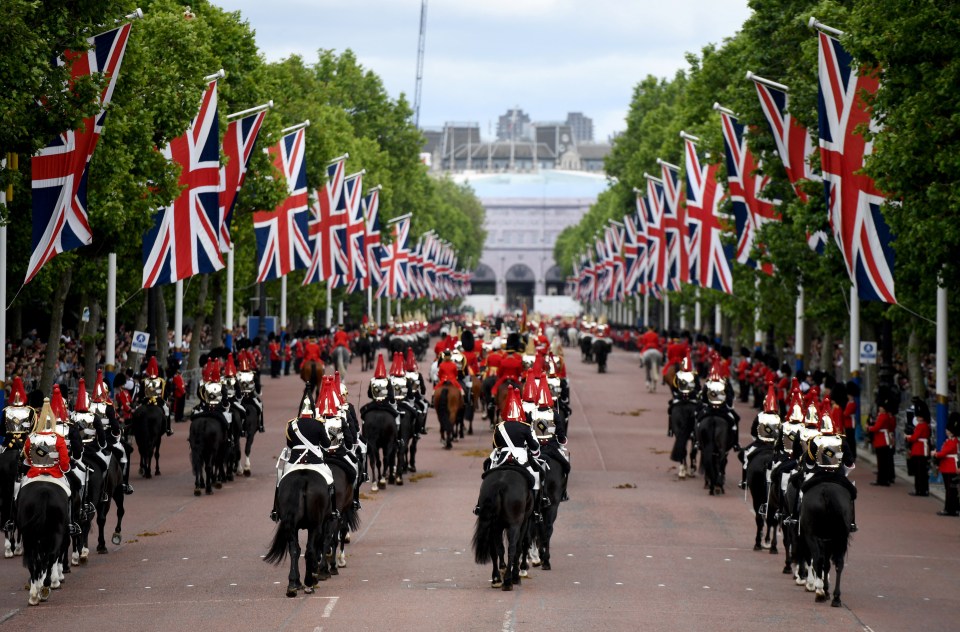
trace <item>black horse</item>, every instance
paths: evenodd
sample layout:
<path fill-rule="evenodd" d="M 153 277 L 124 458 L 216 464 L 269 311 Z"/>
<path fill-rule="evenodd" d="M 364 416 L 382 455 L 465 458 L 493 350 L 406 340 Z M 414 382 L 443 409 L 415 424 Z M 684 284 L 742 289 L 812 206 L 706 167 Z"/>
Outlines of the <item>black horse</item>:
<path fill-rule="evenodd" d="M 670 457 L 672 461 L 679 463 L 679 471 L 678 475 L 681 480 L 686 478 L 695 476 L 697 455 L 696 442 L 693 435 L 696 418 L 697 402 L 691 399 L 682 399 L 674 403 L 670 412 L 669 423 L 670 430 L 675 440 Z M 686 462 L 689 454 L 689 464 Z"/>
<path fill-rule="evenodd" d="M 378 491 L 380 487 L 387 484 L 387 476 L 395 466 L 397 451 L 397 441 L 398 435 L 395 418 L 386 410 L 372 409 L 363 414 L 362 427 L 362 433 L 367 443 L 368 449 L 368 463 L 371 470 L 371 491 Z"/>
<path fill-rule="evenodd" d="M 365 372 L 373 369 L 377 345 L 375 340 L 367 334 L 362 334 L 356 340 L 354 346 L 355 355 L 361 357 L 361 371 Z"/>
<path fill-rule="evenodd" d="M 836 568 L 836 579 L 831 606 L 838 608 L 841 604 L 840 582 L 850 538 L 850 526 L 852 519 L 850 492 L 840 484 L 826 481 L 817 484 L 804 493 L 800 514 L 799 526 L 801 537 L 798 553 L 799 560 L 811 560 L 813 573 L 807 576 L 807 591 L 816 591 L 816 602 L 825 602 L 830 592 L 829 577 L 831 561 Z"/>
<path fill-rule="evenodd" d="M 191 457 L 191 463 L 195 479 L 194 496 L 201 496 L 201 490 L 205 490 L 206 494 L 212 494 L 213 487 L 222 488 L 222 482 L 226 440 L 223 421 L 212 413 L 202 411 L 195 414 L 192 419 L 189 434 L 189 438 Z"/>
<path fill-rule="evenodd" d="M 709 495 L 724 494 L 725 476 L 727 461 L 727 454 L 731 447 L 729 440 L 728 420 L 708 410 L 699 420 L 697 428 L 697 440 L 702 453 L 701 458 L 700 470 L 705 476 L 705 488 L 709 489 Z"/>
<path fill-rule="evenodd" d="M 773 445 L 763 445 L 758 447 L 749 460 L 746 473 L 746 482 L 751 495 L 753 508 L 755 514 L 756 532 L 754 550 L 758 551 L 762 550 L 762 539 L 763 539 L 770 544 L 770 554 L 777 554 L 777 521 L 771 513 L 762 511 L 762 506 L 767 503 L 768 490 L 767 475 L 774 457 Z M 762 538 L 764 525 L 767 527 L 766 537 Z"/>
<path fill-rule="evenodd" d="M 581 352 L 581 358 L 583 363 L 588 364 L 593 363 L 594 359 L 593 335 L 582 335 L 579 340 L 579 344 Z"/>
<path fill-rule="evenodd" d="M 18 555 L 20 550 L 19 537 L 16 531 L 15 525 L 14 484 L 18 474 L 19 458 L 22 448 L 22 443 L 17 447 L 8 448 L 0 454 L 0 523 L 5 533 L 4 557 L 9 558 L 13 557 L 16 549 Z"/>
<path fill-rule="evenodd" d="M 241 472 L 241 454 L 240 441 L 246 429 L 246 409 L 239 401 L 229 399 L 229 412 L 232 421 L 227 425 L 227 432 L 224 450 L 224 472 L 226 481 L 233 481 L 235 476 Z"/>
<path fill-rule="evenodd" d="M 164 425 L 164 408 L 155 404 L 143 403 L 134 411 L 131 422 L 132 431 L 136 440 L 140 457 L 139 474 L 143 477 L 148 479 L 152 477 L 151 468 L 155 459 L 155 470 L 153 474 L 160 475 L 159 460 L 159 454 Z"/>
<path fill-rule="evenodd" d="M 96 514 L 96 503 L 102 498 L 104 481 L 102 470 L 91 460 L 97 458 L 84 452 L 82 463 L 87 468 L 86 477 L 86 483 L 81 494 L 77 494 L 76 498 L 72 498 L 73 503 L 72 510 L 74 518 L 80 528 L 80 532 L 71 536 L 73 551 L 70 563 L 74 565 L 87 564 L 89 551 L 88 541 L 93 519 Z"/>
<path fill-rule="evenodd" d="M 790 574 L 794 572 L 793 566 L 795 545 L 797 537 L 796 528 L 784 525 L 784 520 L 792 514 L 782 487 L 785 480 L 789 480 L 790 475 L 796 469 L 796 461 L 792 459 L 785 459 L 773 465 L 769 487 L 767 505 L 765 512 L 768 518 L 781 527 L 782 538 L 785 555 L 783 574 Z"/>
<path fill-rule="evenodd" d="M 534 498 L 525 470 L 508 467 L 498 467 L 485 473 L 481 486 L 478 501 L 479 511 L 472 542 L 476 564 L 493 563 L 492 586 L 509 592 L 514 584 L 520 585 L 520 559 L 527 547 L 530 521 L 533 512 Z M 501 575 L 501 567 L 506 569 L 505 574 Z M 503 540 L 506 535 L 506 548 Z"/>
<path fill-rule="evenodd" d="M 107 554 L 108 550 L 106 546 L 104 533 L 106 522 L 111 506 L 111 502 L 116 503 L 117 523 L 110 541 L 115 545 L 119 545 L 122 541 L 122 522 L 125 512 L 125 495 L 123 489 L 123 468 L 117 458 L 108 451 L 106 455 L 109 464 L 97 464 L 91 460 L 95 467 L 102 467 L 101 471 L 103 479 L 102 493 L 95 504 L 97 513 L 98 537 L 97 554 Z M 100 458 L 98 455 L 93 458 Z"/>
<path fill-rule="evenodd" d="M 291 471 L 281 479 L 277 491 L 277 503 L 279 520 L 272 543 L 264 561 L 278 566 L 289 553 L 290 567 L 286 597 L 296 597 L 299 589 L 310 595 L 314 592 L 317 580 L 329 580 L 329 572 L 323 573 L 319 562 L 324 550 L 325 531 L 329 526 L 329 519 L 331 512 L 327 481 L 319 472 L 306 469 Z M 299 530 L 307 530 L 304 583 L 300 579 L 299 562 L 301 555 Z"/>
<path fill-rule="evenodd" d="M 541 451 L 549 467 L 546 471 L 542 483 L 542 494 L 550 499 L 550 506 L 541 510 L 542 521 L 536 524 L 535 532 L 537 549 L 541 568 L 546 571 L 551 570 L 551 559 L 550 544 L 559 507 L 568 482 L 563 474 L 562 467 L 558 456 L 548 450 Z"/>
<path fill-rule="evenodd" d="M 23 538 L 23 563 L 30 575 L 28 604 L 35 605 L 49 598 L 51 588 L 59 588 L 62 577 L 60 561 L 68 541 L 69 504 L 66 492 L 58 483 L 44 481 L 34 481 L 21 487 L 17 500 L 17 526 Z"/>
<path fill-rule="evenodd" d="M 607 358 L 612 350 L 612 345 L 609 339 L 603 338 L 594 339 L 592 346 L 593 352 L 597 365 L 598 373 L 606 373 L 607 369 Z"/>
<path fill-rule="evenodd" d="M 247 477 L 251 476 L 250 461 L 250 456 L 255 437 L 259 430 L 261 423 L 262 410 L 252 395 L 245 395 L 241 401 L 245 411 L 245 422 L 244 426 L 245 432 L 244 459 L 243 466 L 243 475 Z"/>
<path fill-rule="evenodd" d="M 403 474 L 407 472 L 416 472 L 416 456 L 419 439 L 417 432 L 417 411 L 412 407 L 401 407 L 401 417 L 398 441 L 396 474 L 395 485 L 403 486 Z"/>
<path fill-rule="evenodd" d="M 338 457 L 328 458 L 327 463 L 334 477 L 335 499 L 335 505 L 340 514 L 339 519 L 331 519 L 331 528 L 325 531 L 324 553 L 320 562 L 321 574 L 325 570 L 331 575 L 338 575 L 338 568 L 346 567 L 345 545 L 349 540 L 348 534 L 358 529 L 360 524 L 359 517 L 354 505 L 354 486 L 358 484 L 357 479 L 359 474 L 352 466 Z"/>

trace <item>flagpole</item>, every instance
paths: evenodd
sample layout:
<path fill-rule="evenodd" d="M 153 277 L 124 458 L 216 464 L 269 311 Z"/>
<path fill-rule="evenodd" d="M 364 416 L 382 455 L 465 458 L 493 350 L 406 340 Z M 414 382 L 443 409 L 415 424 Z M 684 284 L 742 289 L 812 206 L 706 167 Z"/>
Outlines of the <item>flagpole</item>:
<path fill-rule="evenodd" d="M 225 328 L 232 339 L 234 313 L 234 275 L 235 271 L 234 252 L 234 247 L 227 252 L 226 283 Z M 227 346 L 232 348 L 232 344 Z"/>
<path fill-rule="evenodd" d="M 325 327 L 329 330 L 332 323 L 332 316 L 333 312 L 332 305 L 332 289 L 330 280 L 329 279 L 325 281 L 326 285 L 326 298 L 325 321 Z"/>
<path fill-rule="evenodd" d="M 646 329 L 650 324 L 649 313 L 649 293 L 645 293 L 643 296 L 643 325 Z"/>
<path fill-rule="evenodd" d="M 273 100 L 272 100 L 264 104 L 246 109 L 238 112 L 227 115 L 227 121 L 231 120 L 272 108 L 274 104 Z"/>
<path fill-rule="evenodd" d="M 670 302 L 669 295 L 665 290 L 662 295 L 663 297 L 664 330 L 669 331 L 670 325 Z"/>
<path fill-rule="evenodd" d="M 175 351 L 179 351 L 182 347 L 183 335 L 183 279 L 176 281 L 175 288 L 175 303 L 174 326 L 174 345 Z M 157 349 L 158 361 L 163 359 L 162 352 L 161 341 L 157 341 Z"/>
<path fill-rule="evenodd" d="M 6 380 L 6 324 L 7 290 L 7 226 L 3 224 L 0 228 L 0 305 L 4 308 L 0 314 L 0 407 L 5 406 L 5 392 L 4 388 Z M 5 191 L 0 191 L 0 206 L 6 206 L 6 195 Z"/>
<path fill-rule="evenodd" d="M 796 300 L 795 317 L 795 372 L 799 372 L 803 370 L 804 366 L 804 339 L 805 335 L 804 322 L 804 301 L 805 297 L 803 284 L 798 285 L 798 295 Z"/>
<path fill-rule="evenodd" d="M 294 131 L 307 127 L 311 124 L 309 118 L 301 123 L 288 127 L 281 130 L 281 134 L 287 134 Z"/>
<path fill-rule="evenodd" d="M 382 298 L 378 296 L 376 300 L 377 310 L 377 321 L 378 327 L 382 327 L 383 323 L 382 318 Z"/>
<path fill-rule="evenodd" d="M 373 320 L 372 303 L 372 284 L 367 286 L 367 310 L 368 320 Z"/>
<path fill-rule="evenodd" d="M 391 320 L 392 313 L 391 310 L 391 298 L 388 293 L 386 297 L 386 316 L 387 320 Z"/>
<path fill-rule="evenodd" d="M 338 303 L 338 326 L 342 327 L 343 323 L 343 302 L 341 299 Z"/>
<path fill-rule="evenodd" d="M 851 380 L 859 387 L 860 383 L 859 368 L 860 370 L 860 301 L 856 285 L 851 285 L 850 290 L 850 348 L 848 351 L 849 355 Z M 857 411 L 854 418 L 855 426 L 860 426 L 861 397 L 857 396 L 855 400 Z"/>
<path fill-rule="evenodd" d="M 281 277 L 280 314 L 280 321 L 278 325 L 279 334 L 286 330 L 287 320 L 287 276 L 285 275 Z"/>
<path fill-rule="evenodd" d="M 698 334 L 700 333 L 702 328 L 702 319 L 700 297 L 700 288 L 696 288 L 695 293 L 696 299 L 694 313 L 694 328 Z"/>
<path fill-rule="evenodd" d="M 108 385 L 112 385 L 115 373 L 116 353 L 116 290 L 117 256 L 116 252 L 110 252 L 108 256 L 107 297 L 106 306 L 105 355 L 105 372 Z"/>
<path fill-rule="evenodd" d="M 714 321 L 715 338 L 718 340 L 722 340 L 722 314 L 719 302 L 715 307 L 715 323 Z"/>
<path fill-rule="evenodd" d="M 760 298 L 759 293 L 760 281 L 759 277 L 755 277 L 755 290 L 754 329 L 754 339 L 755 349 L 762 349 L 763 336 L 760 327 L 760 306 L 759 308 Z"/>
<path fill-rule="evenodd" d="M 681 332 L 682 331 L 687 329 L 686 312 L 686 306 L 681 304 L 679 311 L 679 318 Z"/>
<path fill-rule="evenodd" d="M 947 362 L 948 324 L 947 291 L 943 284 L 942 271 L 937 290 L 936 325 L 936 410 L 937 446 L 940 447 L 946 439 L 946 427 L 949 413 L 948 404 L 948 369 Z"/>

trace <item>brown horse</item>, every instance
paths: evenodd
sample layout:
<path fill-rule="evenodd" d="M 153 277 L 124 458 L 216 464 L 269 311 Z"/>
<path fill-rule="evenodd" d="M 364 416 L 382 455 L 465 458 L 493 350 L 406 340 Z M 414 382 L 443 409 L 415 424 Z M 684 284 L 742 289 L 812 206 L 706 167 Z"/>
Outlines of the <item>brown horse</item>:
<path fill-rule="evenodd" d="M 320 380 L 324 373 L 324 363 L 320 360 L 312 360 L 310 361 L 305 361 L 301 364 L 300 375 L 302 380 L 307 384 L 312 386 L 311 395 L 315 402 Z"/>
<path fill-rule="evenodd" d="M 458 423 L 460 413 L 463 406 L 463 396 L 458 386 L 453 384 L 445 383 L 434 391 L 433 398 L 433 405 L 436 411 L 441 428 L 441 438 L 445 449 L 451 449 L 456 431 L 454 425 Z M 460 430 L 462 437 L 462 426 Z"/>

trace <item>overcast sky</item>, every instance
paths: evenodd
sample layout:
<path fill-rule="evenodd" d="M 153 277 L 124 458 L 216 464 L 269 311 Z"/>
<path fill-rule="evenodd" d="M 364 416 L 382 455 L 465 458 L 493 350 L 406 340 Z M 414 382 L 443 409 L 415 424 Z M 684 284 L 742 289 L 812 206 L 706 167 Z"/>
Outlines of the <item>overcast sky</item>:
<path fill-rule="evenodd" d="M 646 75 L 669 76 L 685 65 L 684 54 L 734 34 L 749 14 L 746 0 L 429 0 L 420 125 L 441 127 L 446 121 L 479 122 L 484 139 L 494 135 L 497 117 L 517 105 L 537 121 L 565 120 L 567 112 L 580 111 L 594 120 L 596 141 L 622 130 L 633 86 Z M 362 64 L 380 76 L 391 97 L 405 93 L 412 104 L 414 94 L 421 0 L 212 0 L 227 10 L 239 10 L 256 32 L 257 44 L 270 62 L 296 53 L 312 61 L 318 49 L 353 50 Z"/>

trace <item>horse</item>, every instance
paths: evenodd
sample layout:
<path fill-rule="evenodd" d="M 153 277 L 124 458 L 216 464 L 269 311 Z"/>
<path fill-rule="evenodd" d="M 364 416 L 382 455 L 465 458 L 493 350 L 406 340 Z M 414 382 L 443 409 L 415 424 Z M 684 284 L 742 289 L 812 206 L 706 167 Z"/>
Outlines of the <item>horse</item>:
<path fill-rule="evenodd" d="M 403 485 L 403 473 L 408 472 L 416 472 L 415 461 L 419 436 L 416 431 L 418 423 L 416 411 L 403 407 L 401 411 L 400 426 L 399 430 L 396 475 L 396 484 L 399 486 Z"/>
<path fill-rule="evenodd" d="M 362 415 L 362 433 L 367 443 L 368 449 L 368 463 L 371 470 L 372 479 L 371 490 L 378 491 L 380 487 L 387 484 L 386 474 L 392 471 L 395 465 L 398 433 L 394 416 L 387 411 L 379 409 L 372 409 Z"/>
<path fill-rule="evenodd" d="M 598 338 L 593 341 L 592 349 L 597 365 L 598 373 L 606 373 L 607 367 L 607 358 L 612 350 L 611 342 L 605 338 Z"/>
<path fill-rule="evenodd" d="M 796 529 L 782 524 L 785 518 L 791 514 L 783 487 L 785 483 L 784 477 L 789 477 L 796 467 L 796 461 L 791 458 L 774 465 L 771 471 L 767 504 L 764 512 L 768 518 L 781 527 L 783 545 L 785 552 L 785 562 L 782 572 L 784 574 L 792 574 L 794 553 L 797 538 Z"/>
<path fill-rule="evenodd" d="M 206 494 L 211 494 L 214 486 L 219 490 L 222 486 L 221 481 L 226 437 L 222 420 L 208 412 L 201 412 L 192 418 L 189 434 L 189 438 L 192 468 L 195 478 L 194 496 L 201 496 L 201 490 L 205 489 Z"/>
<path fill-rule="evenodd" d="M 441 439 L 444 444 L 444 449 L 451 450 L 455 432 L 455 425 L 459 417 L 460 410 L 463 406 L 463 396 L 458 385 L 446 383 L 435 390 L 433 396 L 433 406 L 437 412 L 441 430 Z"/>
<path fill-rule="evenodd" d="M 86 450 L 82 457 L 82 463 L 87 469 L 85 486 L 73 501 L 72 508 L 73 515 L 80 528 L 80 532 L 72 536 L 73 552 L 70 561 L 71 565 L 87 564 L 89 551 L 88 540 L 92 521 L 96 514 L 96 502 L 102 498 L 104 482 L 101 469 L 90 460 L 97 457 L 88 456 Z"/>
<path fill-rule="evenodd" d="M 243 476 L 247 477 L 251 476 L 250 461 L 250 456 L 254 439 L 260 428 L 262 412 L 260 407 L 256 402 L 252 395 L 246 395 L 240 400 L 245 411 L 245 423 L 244 427 L 245 433 Z"/>
<path fill-rule="evenodd" d="M 367 334 L 362 334 L 355 340 L 355 352 L 361 359 L 361 371 L 365 372 L 373 369 L 375 357 L 376 346 L 372 337 Z"/>
<path fill-rule="evenodd" d="M 570 327 L 564 330 L 563 329 L 564 341 L 564 346 L 569 347 L 578 345 L 578 341 L 579 333 L 578 329 L 574 327 Z"/>
<path fill-rule="evenodd" d="M 117 510 L 117 523 L 110 541 L 115 545 L 119 545 L 122 541 L 122 520 L 125 513 L 125 496 L 123 488 L 123 469 L 121 463 L 107 450 L 108 465 L 102 461 L 98 466 L 93 459 L 100 459 L 98 455 L 91 455 L 89 461 L 95 467 L 102 467 L 102 491 L 95 504 L 97 514 L 98 536 L 97 554 L 107 554 L 108 550 L 105 543 L 104 529 L 111 505 L 111 501 L 115 502 Z"/>
<path fill-rule="evenodd" d="M 4 557 L 9 558 L 22 553 L 22 547 L 15 525 L 14 485 L 17 477 L 22 447 L 22 442 L 19 446 L 9 447 L 0 454 L 0 523 L 5 533 Z"/>
<path fill-rule="evenodd" d="M 148 479 L 152 477 L 151 468 L 154 458 L 156 461 L 154 474 L 160 475 L 159 462 L 159 453 L 164 425 L 164 409 L 160 406 L 143 402 L 133 413 L 131 421 L 131 428 L 137 443 L 140 459 L 140 463 L 138 471 L 141 476 Z"/>
<path fill-rule="evenodd" d="M 323 361 L 311 360 L 302 362 L 300 368 L 300 376 L 304 383 L 310 387 L 310 393 L 311 399 L 315 401 L 318 392 L 320 380 L 324 372 L 324 365 Z"/>
<path fill-rule="evenodd" d="M 768 488 L 767 475 L 773 461 L 774 453 L 772 445 L 764 445 L 758 447 L 749 460 L 746 472 L 746 482 L 751 495 L 753 508 L 755 514 L 756 532 L 754 550 L 761 551 L 763 547 L 761 542 L 764 524 L 767 528 L 765 541 L 770 543 L 770 554 L 776 555 L 778 551 L 777 546 L 777 522 L 771 514 L 762 510 L 762 506 L 767 503 Z"/>
<path fill-rule="evenodd" d="M 800 534 L 800 559 L 812 560 L 812 573 L 808 574 L 806 585 L 807 591 L 816 591 L 816 602 L 825 602 L 830 592 L 829 577 L 831 560 L 836 568 L 836 578 L 831 607 L 841 606 L 840 582 L 845 558 L 849 545 L 852 518 L 850 494 L 842 485 L 824 480 L 805 492 L 801 506 L 799 526 Z"/>
<path fill-rule="evenodd" d="M 715 495 L 724 494 L 725 474 L 727 459 L 727 453 L 731 447 L 728 439 L 729 431 L 726 419 L 715 414 L 706 414 L 699 422 L 697 429 L 697 439 L 702 455 L 700 467 L 700 472 L 705 475 L 705 487 L 709 489 L 709 495 Z"/>
<path fill-rule="evenodd" d="M 346 374 L 346 369 L 350 362 L 350 352 L 348 348 L 343 346 L 337 346 L 333 351 L 332 357 L 336 370 L 340 372 L 341 378 L 345 378 Z"/>
<path fill-rule="evenodd" d="M 588 364 L 593 363 L 594 357 L 593 336 L 589 334 L 585 334 L 579 338 L 579 344 L 581 351 L 581 358 L 583 363 Z"/>
<path fill-rule="evenodd" d="M 484 405 L 491 429 L 496 425 L 496 395 L 493 391 L 493 387 L 498 379 L 496 375 L 491 375 L 484 378 L 480 383 L 481 395 L 481 399 Z"/>
<path fill-rule="evenodd" d="M 17 526 L 23 538 L 23 563 L 30 575 L 28 604 L 35 605 L 49 598 L 50 590 L 59 588 L 63 577 L 60 560 L 68 541 L 69 504 L 67 495 L 58 483 L 41 480 L 35 480 L 21 487 L 17 500 Z"/>
<path fill-rule="evenodd" d="M 324 544 L 323 554 L 320 565 L 322 570 L 326 569 L 332 575 L 338 575 L 338 568 L 346 567 L 345 544 L 349 541 L 348 534 L 352 531 L 356 531 L 359 527 L 359 517 L 353 502 L 355 485 L 359 484 L 360 471 L 356 471 L 356 482 L 351 484 L 350 479 L 353 475 L 355 468 L 338 457 L 328 458 L 327 463 L 334 477 L 335 499 L 334 504 L 340 514 L 339 519 L 331 520 L 331 528 L 326 531 L 326 540 Z"/>
<path fill-rule="evenodd" d="M 319 472 L 307 468 L 288 472 L 280 481 L 277 492 L 278 523 L 272 543 L 264 559 L 268 564 L 279 565 L 289 553 L 290 566 L 286 596 L 290 598 L 296 597 L 299 590 L 309 595 L 314 592 L 317 580 L 329 580 L 329 572 L 324 572 L 320 565 L 331 508 L 327 482 Z M 299 530 L 307 530 L 304 583 L 300 582 L 299 562 L 301 555 Z"/>
<path fill-rule="evenodd" d="M 542 494 L 550 499 L 550 506 L 541 510 L 542 521 L 536 524 L 535 532 L 538 556 L 541 568 L 546 571 L 551 570 L 551 561 L 550 544 L 559 507 L 567 484 L 558 457 L 548 451 L 543 451 L 544 461 L 550 466 L 545 471 L 542 483 Z"/>
<path fill-rule="evenodd" d="M 663 358 L 662 352 L 658 349 L 654 348 L 649 348 L 641 354 L 641 366 L 645 368 L 646 383 L 647 391 L 651 393 L 656 392 L 657 378 L 661 372 L 661 365 Z"/>
<path fill-rule="evenodd" d="M 231 416 L 231 423 L 227 424 L 226 443 L 224 447 L 224 472 L 226 481 L 233 481 L 236 474 L 241 471 L 240 461 L 241 457 L 240 441 L 246 429 L 246 410 L 242 403 L 231 398 L 228 411 Z"/>
<path fill-rule="evenodd" d="M 686 478 L 695 476 L 697 455 L 696 440 L 693 434 L 697 409 L 697 403 L 691 399 L 682 399 L 674 404 L 670 412 L 669 427 L 675 441 L 670 457 L 672 461 L 679 463 L 678 477 L 682 480 Z M 687 457 L 689 453 L 689 467 L 687 463 Z M 688 452 L 688 443 L 692 443 Z"/>
<path fill-rule="evenodd" d="M 479 511 L 472 540 L 475 562 L 481 565 L 493 562 L 492 587 L 510 591 L 514 584 L 520 585 L 520 557 L 526 548 L 529 526 L 534 504 L 534 496 L 523 470 L 503 466 L 488 471 L 484 476 L 479 493 Z M 505 573 L 501 575 L 501 567 L 506 560 Z M 507 541 L 505 561 L 504 540 L 505 535 Z"/>

